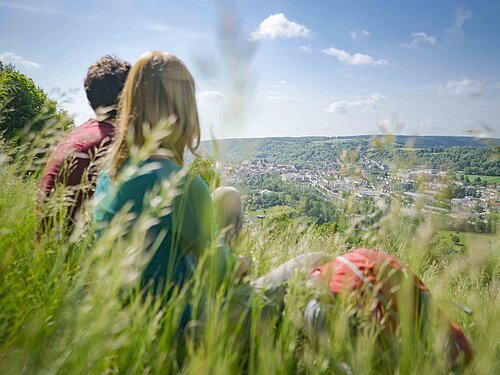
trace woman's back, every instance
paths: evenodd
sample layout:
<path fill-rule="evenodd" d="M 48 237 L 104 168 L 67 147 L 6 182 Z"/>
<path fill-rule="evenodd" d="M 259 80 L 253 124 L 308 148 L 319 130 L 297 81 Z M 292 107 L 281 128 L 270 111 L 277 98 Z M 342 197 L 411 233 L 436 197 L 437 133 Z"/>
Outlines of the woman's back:
<path fill-rule="evenodd" d="M 131 226 L 136 223 L 141 215 L 153 218 L 145 234 L 144 249 L 154 252 L 143 274 L 143 285 L 152 281 L 154 292 L 163 292 L 166 279 L 181 287 L 190 276 L 207 247 L 214 241 L 217 232 L 212 201 L 207 187 L 200 177 L 184 173 L 181 167 L 169 160 L 152 158 L 142 162 L 138 167 L 142 172 L 122 182 L 112 181 L 106 169 L 99 175 L 96 193 L 96 204 L 94 218 L 98 235 L 102 232 L 118 213 L 125 209 L 134 214 Z M 219 279 L 223 277 L 231 256 L 227 247 L 223 246 L 216 251 L 216 275 Z M 125 161 L 122 168 L 127 168 L 129 162 Z"/>

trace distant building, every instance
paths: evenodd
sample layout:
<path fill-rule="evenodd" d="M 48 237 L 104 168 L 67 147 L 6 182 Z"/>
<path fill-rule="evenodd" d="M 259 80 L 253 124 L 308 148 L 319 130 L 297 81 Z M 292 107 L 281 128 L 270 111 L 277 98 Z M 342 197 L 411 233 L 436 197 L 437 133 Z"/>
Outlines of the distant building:
<path fill-rule="evenodd" d="M 414 191 L 414 183 L 411 181 L 402 181 L 404 182 L 399 182 L 394 185 L 394 190 L 397 191 Z"/>

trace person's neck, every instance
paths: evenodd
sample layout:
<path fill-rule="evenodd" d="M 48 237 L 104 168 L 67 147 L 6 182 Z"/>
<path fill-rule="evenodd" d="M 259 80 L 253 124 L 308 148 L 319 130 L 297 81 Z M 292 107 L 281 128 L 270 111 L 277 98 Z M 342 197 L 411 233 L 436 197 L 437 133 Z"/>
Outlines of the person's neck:
<path fill-rule="evenodd" d="M 96 119 L 100 122 L 104 122 L 113 126 L 116 126 L 116 118 L 114 117 L 107 117 L 109 118 L 99 119 L 100 118 Z"/>
<path fill-rule="evenodd" d="M 97 121 L 101 122 L 105 122 L 115 126 L 116 118 L 116 108 L 113 106 L 109 107 L 100 107 L 94 110 L 96 117 Z"/>

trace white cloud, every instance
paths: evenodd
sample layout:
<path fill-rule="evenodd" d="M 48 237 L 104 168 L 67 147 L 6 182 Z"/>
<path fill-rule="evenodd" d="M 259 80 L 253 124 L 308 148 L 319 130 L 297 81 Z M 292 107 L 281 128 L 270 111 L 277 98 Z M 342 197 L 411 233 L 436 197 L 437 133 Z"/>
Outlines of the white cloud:
<path fill-rule="evenodd" d="M 364 38 L 368 37 L 370 34 L 371 33 L 366 30 L 360 29 L 355 29 L 357 30 L 350 31 L 349 34 L 353 40 L 357 39 Z"/>
<path fill-rule="evenodd" d="M 27 60 L 21 56 L 18 55 L 13 52 L 4 52 L 4 53 L 0 55 L 0 60 L 5 63 L 8 64 L 13 64 L 17 66 L 22 66 L 28 68 L 39 68 L 42 66 L 41 65 L 35 62 Z"/>
<path fill-rule="evenodd" d="M 361 110 L 364 112 L 370 111 L 379 106 L 379 101 L 386 97 L 378 93 L 373 93 L 369 98 L 351 101 L 344 101 L 346 100 L 336 101 L 332 102 L 324 111 L 332 113 L 345 113 L 354 110 Z"/>
<path fill-rule="evenodd" d="M 461 81 L 449 81 L 444 85 L 438 87 L 438 93 L 451 95 L 458 96 L 473 95 L 477 95 L 481 93 L 482 89 L 482 84 L 473 80 L 464 77 Z"/>
<path fill-rule="evenodd" d="M 414 32 L 411 34 L 412 40 L 410 44 L 413 47 L 417 47 L 419 43 L 426 44 L 435 45 L 438 39 L 434 36 L 428 35 L 424 32 Z"/>
<path fill-rule="evenodd" d="M 162 24 L 155 23 L 151 23 L 144 26 L 144 29 L 152 31 L 161 32 L 166 32 L 170 30 L 170 28 Z"/>
<path fill-rule="evenodd" d="M 277 14 L 274 14 L 268 17 L 260 23 L 259 27 L 253 32 L 249 34 L 249 39 L 253 40 L 268 39 L 279 39 L 302 38 L 310 36 L 311 32 L 307 27 L 298 23 L 291 21 L 290 22 L 282 12 Z"/>
<path fill-rule="evenodd" d="M 208 90 L 206 91 L 202 91 L 197 94 L 198 98 L 201 99 L 216 100 L 220 100 L 225 98 L 225 95 L 222 93 L 218 91 L 212 91 Z"/>
<path fill-rule="evenodd" d="M 368 55 L 359 53 L 351 54 L 343 50 L 340 50 L 334 47 L 329 47 L 331 48 L 321 50 L 324 53 L 336 57 L 340 61 L 347 64 L 352 65 L 384 65 L 388 63 L 388 61 L 383 59 L 376 60 L 372 57 Z"/>
<path fill-rule="evenodd" d="M 3 7 L 24 11 L 38 13 L 43 11 L 39 8 L 33 6 L 3 1 L 0 1 L 0 6 Z"/>
<path fill-rule="evenodd" d="M 447 29 L 446 28 L 446 33 L 456 36 L 463 36 L 464 34 L 463 27 L 466 20 L 470 19 L 473 15 L 473 13 L 469 10 L 462 8 L 458 8 L 455 12 L 453 21 L 451 26 Z"/>
<path fill-rule="evenodd" d="M 312 52 L 312 49 L 310 45 L 304 45 L 299 47 L 300 49 L 301 50 L 305 52 Z"/>
<path fill-rule="evenodd" d="M 27 12 L 34 13 L 62 13 L 61 11 L 53 8 L 47 7 L 45 3 L 42 8 L 40 7 L 34 6 L 30 4 L 22 4 L 18 2 L 6 1 L 0 1 L 0 7 L 2 7 L 9 8 L 14 10 Z"/>
<path fill-rule="evenodd" d="M 280 80 L 279 83 L 281 85 L 286 85 L 287 83 L 288 82 L 284 80 Z"/>

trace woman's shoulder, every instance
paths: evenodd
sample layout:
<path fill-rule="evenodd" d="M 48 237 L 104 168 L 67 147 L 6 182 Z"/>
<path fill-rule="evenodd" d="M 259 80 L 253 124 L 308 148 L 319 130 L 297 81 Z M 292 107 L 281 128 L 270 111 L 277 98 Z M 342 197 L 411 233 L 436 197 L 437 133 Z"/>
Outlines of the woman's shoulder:
<path fill-rule="evenodd" d="M 194 198 L 211 196 L 207 185 L 202 178 L 192 172 L 186 171 L 180 166 L 169 160 L 163 159 L 149 159 L 138 164 L 134 165 L 129 162 L 125 162 L 116 181 L 112 181 L 107 170 L 104 167 L 99 174 L 96 193 L 108 192 L 117 188 L 122 195 L 127 192 L 138 194 L 149 190 L 154 186 L 166 180 L 173 178 L 176 173 L 180 173 L 182 178 L 178 182 L 189 190 L 189 192 Z"/>
<path fill-rule="evenodd" d="M 191 190 L 193 190 L 209 194 L 209 190 L 207 185 L 203 179 L 198 175 L 190 171 L 184 167 L 178 165 L 172 161 L 167 159 L 151 159 L 147 161 L 146 169 L 154 173 L 156 178 L 159 179 L 171 178 L 175 173 L 179 173 L 183 176 L 182 181 L 189 186 Z"/>
<path fill-rule="evenodd" d="M 148 159 L 141 162 L 135 163 L 129 160 L 123 163 L 122 167 L 120 169 L 116 180 L 121 182 L 120 184 L 122 188 L 126 186 L 130 186 L 140 190 L 141 187 L 147 188 L 147 187 L 160 181 L 170 177 L 173 173 L 177 172 L 180 168 L 168 160 L 156 159 Z"/>

